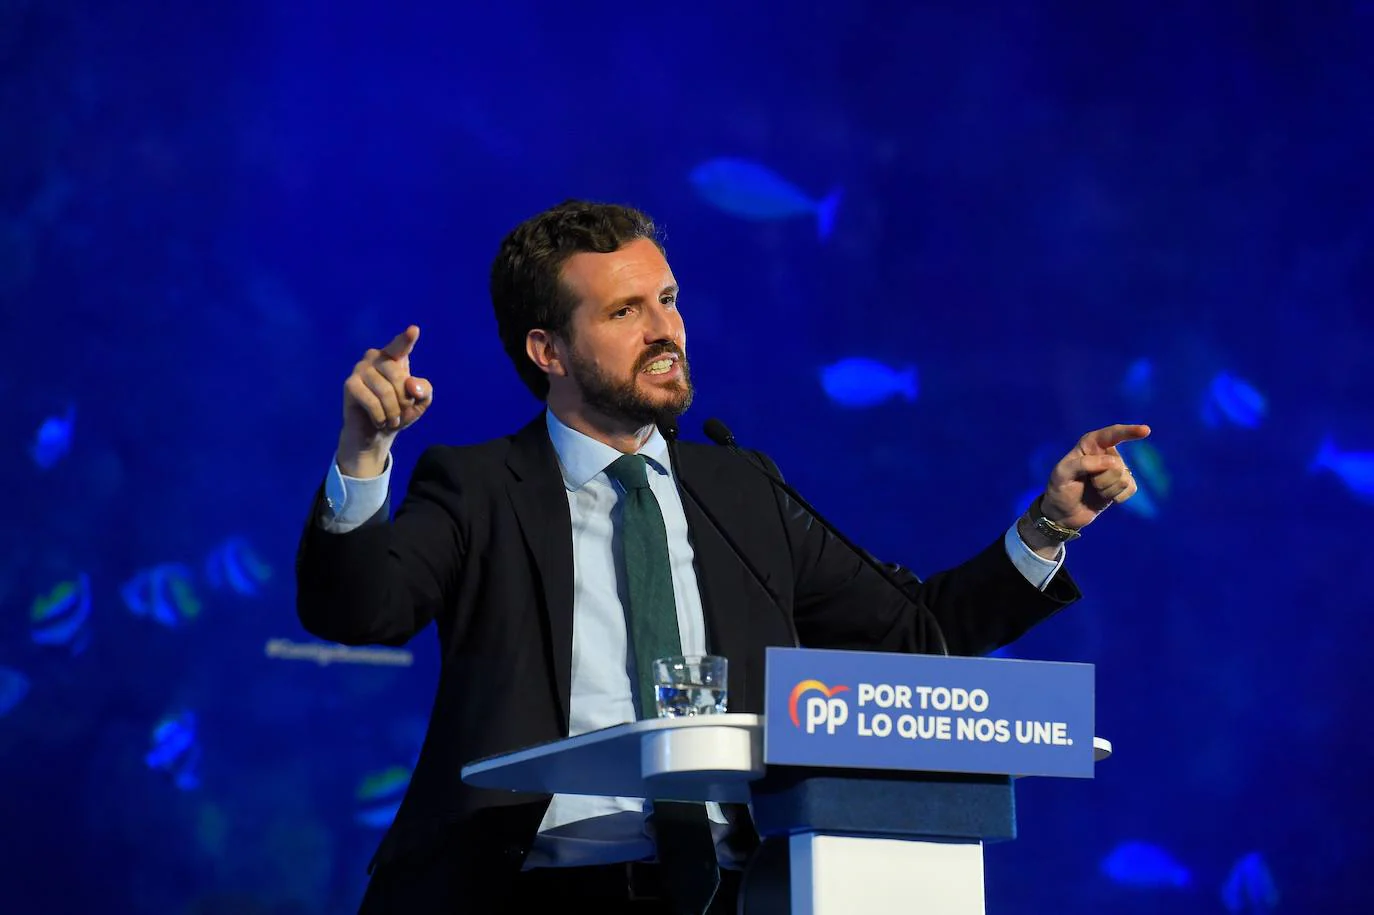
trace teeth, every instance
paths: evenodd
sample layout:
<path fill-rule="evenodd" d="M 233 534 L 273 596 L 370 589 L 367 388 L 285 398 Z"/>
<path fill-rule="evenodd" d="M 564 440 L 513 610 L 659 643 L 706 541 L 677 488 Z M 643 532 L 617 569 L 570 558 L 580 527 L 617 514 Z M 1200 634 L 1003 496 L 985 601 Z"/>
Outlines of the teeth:
<path fill-rule="evenodd" d="M 653 374 L 660 374 L 669 370 L 672 365 L 672 359 L 663 359 L 649 364 L 646 368 L 646 372 Z"/>

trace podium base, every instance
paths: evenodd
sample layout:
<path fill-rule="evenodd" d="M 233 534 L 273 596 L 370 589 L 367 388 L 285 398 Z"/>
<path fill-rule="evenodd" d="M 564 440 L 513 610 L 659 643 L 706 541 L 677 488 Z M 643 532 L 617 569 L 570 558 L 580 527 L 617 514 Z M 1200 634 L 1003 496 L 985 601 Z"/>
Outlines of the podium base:
<path fill-rule="evenodd" d="M 985 915 L 983 844 L 975 840 L 914 840 L 799 833 L 790 836 L 791 873 L 790 878 L 791 912 L 795 915 L 894 915 L 918 912 L 922 915 Z"/>

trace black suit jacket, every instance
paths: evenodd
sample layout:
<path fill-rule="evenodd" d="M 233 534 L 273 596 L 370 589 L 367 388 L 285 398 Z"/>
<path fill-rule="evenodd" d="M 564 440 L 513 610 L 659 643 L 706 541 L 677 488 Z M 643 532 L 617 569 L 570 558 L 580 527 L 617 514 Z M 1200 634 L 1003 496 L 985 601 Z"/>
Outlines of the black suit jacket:
<path fill-rule="evenodd" d="M 310 634 L 344 644 L 403 644 L 433 620 L 443 663 L 427 736 L 401 808 L 372 862 L 379 870 L 447 848 L 458 882 L 481 881 L 487 893 L 520 870 L 550 797 L 469 788 L 459 777 L 464 763 L 568 735 L 573 623 L 573 565 L 570 511 L 557 459 L 542 414 L 514 435 L 467 447 L 430 447 L 418 459 L 405 497 L 390 523 L 388 505 L 350 534 L 330 534 L 319 527 L 320 492 L 302 536 L 297 559 L 297 615 Z M 910 652 L 938 650 L 923 622 L 923 606 L 939 621 L 951 654 L 980 655 L 1007 643 L 1081 595 L 1062 568 L 1045 593 L 1029 584 L 1007 557 L 1001 536 L 961 565 L 922 580 L 893 565 L 905 588 L 899 593 L 737 455 L 719 447 L 683 442 L 675 450 L 675 474 L 688 491 L 684 500 L 710 650 L 729 658 L 731 711 L 762 713 L 765 647 L 794 645 L 794 630 L 803 646 Z M 745 552 L 776 601 L 760 587 L 701 511 L 702 504 Z"/>

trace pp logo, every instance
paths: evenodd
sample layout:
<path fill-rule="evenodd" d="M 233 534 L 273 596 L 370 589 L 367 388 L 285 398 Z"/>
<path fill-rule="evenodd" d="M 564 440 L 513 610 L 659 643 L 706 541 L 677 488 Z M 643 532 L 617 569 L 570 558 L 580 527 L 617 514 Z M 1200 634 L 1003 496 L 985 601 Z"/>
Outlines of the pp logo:
<path fill-rule="evenodd" d="M 811 678 L 798 683 L 792 691 L 789 700 L 789 716 L 795 727 L 802 727 L 798 712 L 798 704 L 806 693 L 821 693 L 805 697 L 804 709 L 806 734 L 815 733 L 818 727 L 824 727 L 827 734 L 832 734 L 847 721 L 849 712 L 847 700 L 836 698 L 837 694 L 848 691 L 849 687 L 842 685 L 828 687 L 822 682 Z"/>

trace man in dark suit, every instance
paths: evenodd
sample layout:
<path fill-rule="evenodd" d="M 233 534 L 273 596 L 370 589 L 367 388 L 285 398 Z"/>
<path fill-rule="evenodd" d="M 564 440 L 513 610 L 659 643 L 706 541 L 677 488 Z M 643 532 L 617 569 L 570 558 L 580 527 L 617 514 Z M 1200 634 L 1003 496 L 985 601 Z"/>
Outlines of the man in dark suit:
<path fill-rule="evenodd" d="M 1131 497 L 1136 487 L 1115 445 L 1149 434 L 1146 426 L 1113 426 L 1087 434 L 1057 466 L 1033 509 L 968 561 L 923 580 L 893 565 L 903 587 L 896 590 L 736 453 L 663 438 L 693 398 L 677 284 L 649 218 L 630 208 L 570 201 L 523 222 L 501 243 L 490 287 L 502 342 L 522 378 L 548 408 L 514 435 L 475 445 L 431 448 L 419 456 L 404 500 L 390 521 L 388 488 L 393 440 L 433 404 L 433 389 L 409 364 L 420 330 L 413 326 L 359 361 L 344 385 L 343 428 L 336 453 L 303 533 L 297 562 L 298 614 L 308 632 L 343 644 L 402 644 L 433 620 L 443 663 L 427 737 L 400 811 L 374 858 L 364 913 L 505 912 L 584 902 L 599 911 L 733 912 L 739 871 L 758 842 L 744 808 L 483 791 L 462 784 L 459 770 L 471 760 L 651 715 L 642 676 L 657 647 L 670 643 L 674 653 L 727 656 L 730 710 L 761 713 L 765 647 L 787 645 L 912 652 L 988 653 L 1080 597 L 1063 566 L 1064 544 L 1108 506 Z"/>

